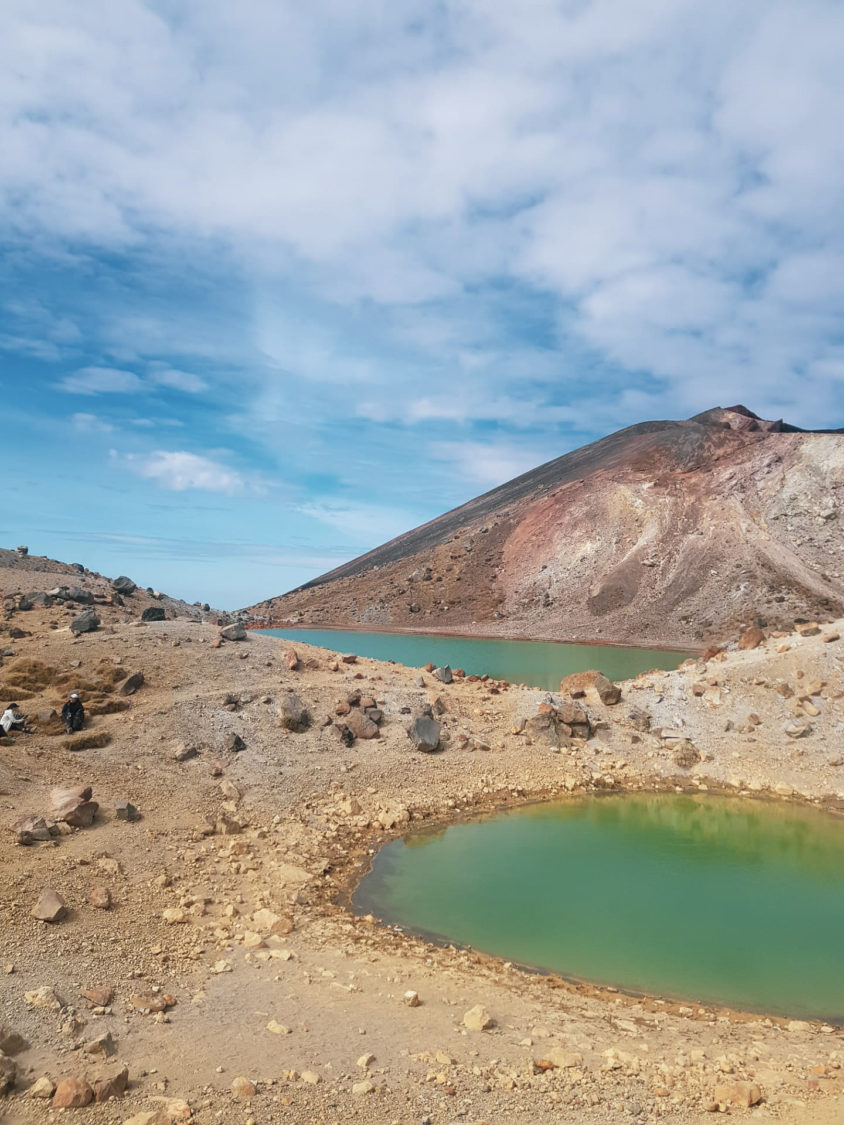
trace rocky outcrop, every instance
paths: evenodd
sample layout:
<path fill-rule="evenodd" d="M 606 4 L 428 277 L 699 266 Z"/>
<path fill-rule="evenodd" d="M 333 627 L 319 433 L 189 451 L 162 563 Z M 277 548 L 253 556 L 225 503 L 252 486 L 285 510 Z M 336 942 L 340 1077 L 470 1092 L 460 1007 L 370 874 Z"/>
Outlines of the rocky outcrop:
<path fill-rule="evenodd" d="M 537 468 L 284 595 L 250 607 L 251 618 L 273 624 L 366 626 L 377 606 L 377 623 L 400 629 L 469 631 L 478 634 L 572 640 L 601 640 L 695 647 L 753 627 L 768 630 L 791 625 L 796 618 L 825 621 L 844 613 L 844 581 L 836 563 L 844 501 L 844 432 L 804 432 L 781 421 L 764 421 L 743 407 L 712 410 L 685 421 L 650 422 L 630 427 Z"/>

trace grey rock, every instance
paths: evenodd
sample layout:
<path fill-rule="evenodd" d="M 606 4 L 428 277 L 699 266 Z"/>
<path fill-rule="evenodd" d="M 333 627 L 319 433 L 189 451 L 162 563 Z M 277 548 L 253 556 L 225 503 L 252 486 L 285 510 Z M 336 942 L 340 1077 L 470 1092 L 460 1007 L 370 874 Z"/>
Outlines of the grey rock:
<path fill-rule="evenodd" d="M 52 838 L 49 829 L 44 818 L 36 814 L 27 814 L 16 821 L 13 827 L 18 844 L 30 844 L 36 841 L 48 841 Z M 4 1049 L 0 1043 L 0 1050 Z"/>
<path fill-rule="evenodd" d="M 533 741 L 556 748 L 565 744 L 568 734 L 562 727 L 554 713 L 540 713 L 527 719 L 523 729 Z"/>
<path fill-rule="evenodd" d="M 453 676 L 451 667 L 447 664 L 435 669 L 433 673 L 434 676 L 443 683 L 448 684 L 453 683 Z"/>
<path fill-rule="evenodd" d="M 119 694 L 125 696 L 134 694 L 144 683 L 144 673 L 139 671 L 132 674 L 122 681 L 117 690 Z"/>
<path fill-rule="evenodd" d="M 292 732 L 300 733 L 306 730 L 310 724 L 310 716 L 305 705 L 298 695 L 291 693 L 280 702 L 278 711 L 280 724 L 283 728 Z"/>
<path fill-rule="evenodd" d="M 243 625 L 239 623 L 234 623 L 224 627 L 220 631 L 220 637 L 225 640 L 230 641 L 242 641 L 247 639 L 247 632 Z"/>
<path fill-rule="evenodd" d="M 112 581 L 112 588 L 123 596 L 128 596 L 134 593 L 137 588 L 136 584 L 132 580 L 126 576 L 120 575 Z"/>
<path fill-rule="evenodd" d="M 246 744 L 242 737 L 236 733 L 232 733 L 225 738 L 224 747 L 225 749 L 231 752 L 240 752 L 246 749 Z"/>
<path fill-rule="evenodd" d="M 166 616 L 164 608 L 160 606 L 150 606 L 143 610 L 140 620 L 149 622 L 154 621 L 162 621 L 166 619 Z"/>
<path fill-rule="evenodd" d="M 414 720 L 408 731 L 410 739 L 416 749 L 425 753 L 435 752 L 440 748 L 441 724 L 428 716 L 422 716 Z"/>
<path fill-rule="evenodd" d="M 73 586 L 66 588 L 64 594 L 65 600 L 87 605 L 92 605 L 94 602 L 94 597 L 91 592 L 80 587 Z"/>
<path fill-rule="evenodd" d="M 116 813 L 117 819 L 129 822 L 139 819 L 139 809 L 127 800 L 116 803 Z"/>
<path fill-rule="evenodd" d="M 95 631 L 100 627 L 100 619 L 93 609 L 86 609 L 72 621 L 70 627 L 72 632 L 77 635 Z"/>

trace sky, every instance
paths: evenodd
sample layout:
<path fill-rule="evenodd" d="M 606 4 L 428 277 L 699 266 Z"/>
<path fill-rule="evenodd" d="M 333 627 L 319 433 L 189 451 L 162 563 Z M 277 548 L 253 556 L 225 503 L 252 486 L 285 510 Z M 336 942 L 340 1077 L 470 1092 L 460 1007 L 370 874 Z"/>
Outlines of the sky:
<path fill-rule="evenodd" d="M 742 402 L 763 416 L 809 427 L 844 426 L 844 5 L 834 0 L 460 0 L 38 0 L 4 0 L 0 21 L 0 374 L 6 505 L 0 520 L 0 546 L 18 546 L 229 610 L 280 593 L 520 473 L 623 426 Z"/>

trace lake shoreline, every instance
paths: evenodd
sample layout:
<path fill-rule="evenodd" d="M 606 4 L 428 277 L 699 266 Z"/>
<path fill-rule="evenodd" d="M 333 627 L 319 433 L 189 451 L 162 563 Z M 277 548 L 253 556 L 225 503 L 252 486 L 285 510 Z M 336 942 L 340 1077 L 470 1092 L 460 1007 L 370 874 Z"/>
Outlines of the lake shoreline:
<path fill-rule="evenodd" d="M 549 797 L 535 795 L 516 801 L 510 800 L 429 821 L 417 829 L 390 834 L 390 839 L 370 840 L 367 851 L 346 873 L 336 902 L 357 916 L 375 915 L 379 926 L 388 931 L 398 929 L 436 947 L 455 946 L 490 958 L 504 969 L 506 963 L 525 973 L 557 978 L 581 992 L 588 990 L 597 997 L 622 992 L 635 999 L 661 1000 L 676 1007 L 693 1004 L 712 1013 L 726 1010 L 732 1015 L 755 1015 L 783 1022 L 796 1018 L 829 1023 L 841 1030 L 844 1020 L 836 1009 L 834 1014 L 819 1008 L 802 1007 L 795 996 L 776 1001 L 773 996 L 746 996 L 743 1000 L 729 999 L 730 982 L 725 979 L 723 995 L 713 994 L 714 981 L 710 979 L 697 988 L 692 979 L 686 992 L 676 978 L 668 986 L 625 982 L 621 968 L 614 972 L 598 958 L 595 972 L 566 969 L 545 959 L 548 949 L 531 960 L 515 951 L 524 938 L 510 932 L 511 952 L 497 952 L 480 938 L 450 933 L 446 915 L 431 915 L 439 918 L 439 924 L 433 927 L 406 915 L 406 909 L 419 917 L 416 895 L 419 882 L 425 883 L 424 869 L 413 878 L 414 893 L 401 910 L 378 880 L 372 881 L 377 857 L 385 848 L 400 846 L 400 840 L 429 841 L 435 849 L 442 846 L 446 829 L 472 825 L 502 823 L 512 814 L 527 813 L 544 805 L 594 808 L 603 803 L 625 802 L 620 808 L 651 800 L 675 802 L 679 799 L 696 802 L 699 811 L 707 807 L 737 821 L 740 814 L 767 815 L 769 832 L 778 821 L 777 808 L 785 818 L 783 828 L 801 807 L 804 815 L 840 825 L 840 811 L 822 801 L 784 799 L 773 792 L 751 794 L 716 783 L 702 791 L 675 777 L 668 784 L 665 779 L 643 778 L 640 785 L 611 792 L 571 793 Z M 663 837 L 677 831 L 663 817 Z M 407 854 L 417 863 L 421 854 L 414 846 Z M 642 918 L 630 931 L 635 932 L 646 922 Z M 606 862 L 603 878 L 610 869 Z M 814 999 L 820 1005 L 816 987 Z M 839 843 L 844 842 L 838 827 Z"/>
<path fill-rule="evenodd" d="M 403 636 L 426 637 L 475 641 L 498 641 L 534 644 L 552 644 L 564 646 L 602 647 L 646 651 L 660 651 L 681 654 L 693 659 L 698 657 L 703 650 L 703 646 L 696 648 L 670 643 L 658 645 L 654 643 L 616 641 L 597 639 L 564 639 L 549 637 L 466 632 L 455 630 L 408 629 L 389 625 L 376 626 L 331 624 L 268 624 L 247 623 L 246 628 L 255 632 L 270 633 L 274 630 L 284 631 L 343 632 L 366 634 L 388 633 Z"/>

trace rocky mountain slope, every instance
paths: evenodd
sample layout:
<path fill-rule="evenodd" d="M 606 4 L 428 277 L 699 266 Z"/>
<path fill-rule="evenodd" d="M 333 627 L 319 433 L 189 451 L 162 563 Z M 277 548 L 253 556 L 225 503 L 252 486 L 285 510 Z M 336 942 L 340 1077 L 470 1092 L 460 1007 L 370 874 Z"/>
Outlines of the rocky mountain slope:
<path fill-rule="evenodd" d="M 227 613 L 212 609 L 207 603 L 189 603 L 148 587 L 141 587 L 125 575 L 111 579 L 78 563 L 67 564 L 44 556 L 30 554 L 27 547 L 21 546 L 15 550 L 0 548 L 0 596 L 10 599 L 9 606 L 26 611 L 36 607 L 47 609 L 55 607 L 71 617 L 77 616 L 89 607 L 101 615 L 105 608 L 124 611 L 121 616 L 127 620 L 147 614 L 147 619 L 187 618 L 194 621 L 209 620 L 223 624 L 231 619 Z"/>
<path fill-rule="evenodd" d="M 757 618 L 777 627 L 800 619 L 829 618 L 844 613 L 844 565 L 840 522 L 844 500 L 844 431 L 802 431 L 783 422 L 766 422 L 742 406 L 710 410 L 689 420 L 651 422 L 632 426 L 545 464 L 389 542 L 287 594 L 250 607 L 251 619 L 276 624 L 326 625 L 481 633 L 489 635 L 693 646 L 727 637 Z"/>

